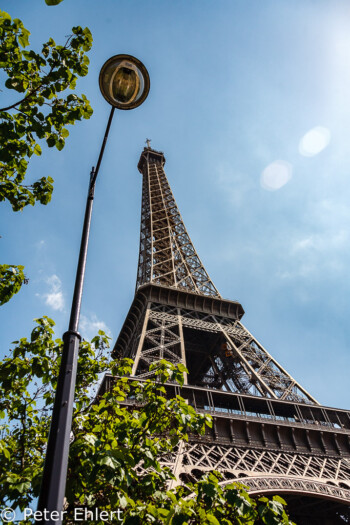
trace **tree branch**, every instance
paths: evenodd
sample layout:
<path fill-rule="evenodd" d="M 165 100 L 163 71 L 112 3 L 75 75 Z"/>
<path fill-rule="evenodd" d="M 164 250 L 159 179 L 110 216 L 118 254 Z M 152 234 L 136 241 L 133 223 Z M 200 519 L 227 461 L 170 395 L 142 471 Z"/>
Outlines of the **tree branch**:
<path fill-rule="evenodd" d="M 14 108 L 27 100 L 33 95 L 43 86 L 43 81 L 39 86 L 32 91 L 25 97 L 21 100 L 9 106 L 4 108 L 0 108 L 0 112 L 5 111 L 7 111 Z M 53 65 L 52 65 L 48 74 L 44 76 L 43 80 L 48 77 L 49 77 L 55 67 L 57 67 L 60 63 L 60 61 L 55 61 Z M 68 49 L 70 40 L 73 38 L 73 35 L 70 35 L 67 40 L 64 46 L 63 45 L 63 50 Z"/>
<path fill-rule="evenodd" d="M 7 111 L 14 108 L 27 100 L 41 88 L 43 84 L 41 84 L 34 90 L 21 100 L 9 106 L 4 108 L 0 108 L 0 112 Z M 52 72 L 51 70 L 50 73 Z"/>

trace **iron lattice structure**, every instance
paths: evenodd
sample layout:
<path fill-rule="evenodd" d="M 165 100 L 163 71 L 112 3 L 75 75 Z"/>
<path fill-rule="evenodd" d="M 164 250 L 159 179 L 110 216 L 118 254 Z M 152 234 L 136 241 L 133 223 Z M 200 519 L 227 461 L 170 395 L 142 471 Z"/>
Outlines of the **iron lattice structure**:
<path fill-rule="evenodd" d="M 192 291 L 206 295 L 221 297 L 210 279 L 201 261 L 196 252 L 185 227 L 163 168 L 165 161 L 164 155 L 147 148 L 140 160 L 138 168 L 144 174 L 143 181 L 140 243 L 139 262 L 136 289 L 143 284 L 150 283 Z"/>
<path fill-rule="evenodd" d="M 350 523 L 350 412 L 321 406 L 266 350 L 240 322 L 244 312 L 239 302 L 223 299 L 209 277 L 188 235 L 164 171 L 165 156 L 147 146 L 142 152 L 138 166 L 143 178 L 140 249 L 135 297 L 114 348 L 114 354 L 134 359 L 133 375 L 142 381 L 150 377 L 149 367 L 151 363 L 163 358 L 174 363 L 183 363 L 189 369 L 181 395 L 199 411 L 213 414 L 213 429 L 202 437 L 192 436 L 187 446 L 183 444 L 167 460 L 179 482 L 198 479 L 207 470 L 220 470 L 226 484 L 236 479 L 247 485 L 252 494 L 278 493 L 287 499 L 292 516 L 300 525 Z M 168 384 L 167 390 L 169 397 L 178 394 L 178 387 Z M 109 389 L 113 378 L 107 374 L 102 389 Z"/>

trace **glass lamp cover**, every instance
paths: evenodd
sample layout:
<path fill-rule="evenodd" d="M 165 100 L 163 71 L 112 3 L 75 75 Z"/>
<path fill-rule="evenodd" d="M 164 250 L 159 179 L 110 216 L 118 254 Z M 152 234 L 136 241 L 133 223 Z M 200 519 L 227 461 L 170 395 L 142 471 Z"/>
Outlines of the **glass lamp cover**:
<path fill-rule="evenodd" d="M 100 89 L 104 97 L 111 105 L 120 109 L 132 109 L 143 103 L 149 93 L 150 82 L 148 73 L 144 65 L 137 59 L 129 55 L 116 55 L 108 60 L 103 66 L 100 73 L 99 80 Z"/>

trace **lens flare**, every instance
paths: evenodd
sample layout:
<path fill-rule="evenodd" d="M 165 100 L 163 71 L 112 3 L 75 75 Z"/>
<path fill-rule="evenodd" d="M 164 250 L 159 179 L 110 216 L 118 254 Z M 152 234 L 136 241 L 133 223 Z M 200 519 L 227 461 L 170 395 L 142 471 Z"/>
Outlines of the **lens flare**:
<path fill-rule="evenodd" d="M 330 141 L 331 136 L 330 132 L 326 127 L 316 126 L 309 131 L 304 135 L 300 141 L 299 146 L 299 151 L 301 155 L 310 157 L 318 154 L 327 147 Z"/>
<path fill-rule="evenodd" d="M 292 165 L 286 161 L 280 160 L 276 160 L 265 168 L 261 175 L 260 183 L 263 188 L 270 191 L 275 191 L 279 189 L 285 185 L 291 179 L 292 175 Z"/>

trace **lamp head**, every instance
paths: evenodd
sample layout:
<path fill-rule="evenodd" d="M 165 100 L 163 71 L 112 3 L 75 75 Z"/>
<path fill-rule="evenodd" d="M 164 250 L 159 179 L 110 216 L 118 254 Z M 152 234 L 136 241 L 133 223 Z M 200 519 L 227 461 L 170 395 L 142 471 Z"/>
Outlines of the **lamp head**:
<path fill-rule="evenodd" d="M 99 84 L 102 94 L 109 104 L 119 109 L 127 110 L 135 108 L 142 104 L 146 98 L 148 94 L 150 86 L 150 81 L 148 72 L 144 65 L 139 60 L 132 56 L 120 54 L 114 56 L 107 60 L 100 71 L 99 80 Z"/>

